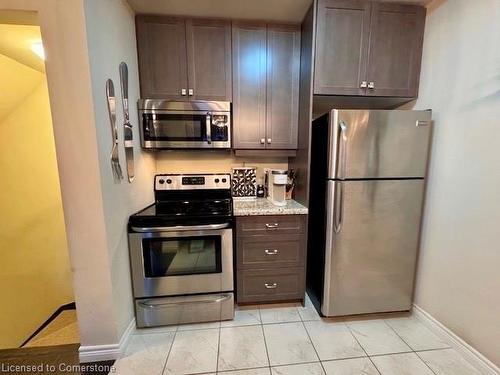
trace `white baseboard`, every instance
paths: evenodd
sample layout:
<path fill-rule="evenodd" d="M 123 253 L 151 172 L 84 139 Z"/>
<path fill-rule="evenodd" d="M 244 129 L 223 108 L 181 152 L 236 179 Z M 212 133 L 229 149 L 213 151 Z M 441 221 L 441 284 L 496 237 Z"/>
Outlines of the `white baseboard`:
<path fill-rule="evenodd" d="M 446 342 L 459 353 L 478 370 L 485 375 L 500 375 L 500 368 L 494 364 L 483 355 L 471 346 L 427 312 L 417 305 L 414 304 L 412 312 L 414 316 L 418 319 L 432 331 Z"/>
<path fill-rule="evenodd" d="M 79 351 L 79 358 L 81 363 L 94 362 L 104 361 L 109 360 L 114 360 L 118 359 L 121 354 L 124 350 L 128 344 L 131 335 L 135 327 L 135 319 L 132 319 L 123 334 L 118 344 L 97 345 L 93 346 L 80 346 Z"/>

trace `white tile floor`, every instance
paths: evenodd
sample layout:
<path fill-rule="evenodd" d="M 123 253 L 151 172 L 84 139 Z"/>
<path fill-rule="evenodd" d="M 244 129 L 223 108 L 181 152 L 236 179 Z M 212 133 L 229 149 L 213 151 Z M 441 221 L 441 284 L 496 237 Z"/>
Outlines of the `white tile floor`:
<path fill-rule="evenodd" d="M 137 330 L 131 338 L 125 353 L 115 364 L 116 374 L 179 375 L 198 374 L 213 375 L 217 374 L 236 375 L 481 375 L 478 371 L 416 319 L 410 316 L 385 316 L 349 319 L 322 319 L 307 299 L 306 306 L 295 304 L 269 305 L 237 308 L 234 321 Z"/>

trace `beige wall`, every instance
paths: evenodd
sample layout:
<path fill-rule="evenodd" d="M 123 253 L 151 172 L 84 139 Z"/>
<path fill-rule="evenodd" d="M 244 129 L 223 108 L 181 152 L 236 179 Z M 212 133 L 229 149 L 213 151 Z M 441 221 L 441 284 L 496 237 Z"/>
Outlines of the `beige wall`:
<path fill-rule="evenodd" d="M 98 149 L 105 223 L 113 291 L 113 306 L 119 337 L 133 318 L 133 312 L 127 234 L 127 222 L 130 215 L 153 202 L 153 188 L 152 184 L 155 167 L 155 161 L 151 154 L 141 152 L 138 126 L 137 101 L 139 97 L 139 82 L 136 47 L 134 15 L 124 0 L 85 0 L 86 25 L 92 86 L 93 102 Z M 123 114 L 118 66 L 122 60 L 128 64 L 129 86 L 130 120 L 133 126 L 135 165 L 135 180 L 130 184 L 126 179 L 125 159 L 123 147 Z M 117 101 L 117 125 L 120 144 L 119 155 L 125 179 L 120 182 L 113 181 L 110 163 L 110 155 L 112 142 L 107 104 L 105 96 L 105 83 L 108 78 L 113 79 Z"/>
<path fill-rule="evenodd" d="M 500 366 L 500 241 L 499 237 L 500 215 L 500 80 L 500 2 L 496 0 L 449 0 L 433 2 L 429 8 L 426 24 L 420 94 L 415 109 L 432 108 L 435 126 L 427 194 L 415 299 L 417 304 L 457 334 L 496 364 Z"/>
<path fill-rule="evenodd" d="M 10 81 L 16 80 L 15 74 L 22 74 L 35 80 L 36 87 L 0 121 L 0 137 L 3 141 L 0 153 L 0 170 L 1 176 L 0 193 L 0 294 L 3 300 L 0 309 L 0 349 L 18 347 L 62 305 L 73 302 L 71 271 L 69 263 L 52 125 L 46 81 L 44 75 L 10 59 L 16 66 L 15 72 L 9 69 L 10 65 L 1 64 L 2 73 L 11 74 Z M 13 95 L 16 87 L 11 85 L 9 95 Z"/>
<path fill-rule="evenodd" d="M 253 166 L 257 167 L 257 175 L 258 183 L 263 183 L 263 174 L 264 168 L 271 168 L 288 169 L 288 161 L 286 157 L 278 158 L 274 157 L 270 158 L 251 158 L 235 157 L 232 153 L 223 151 L 163 151 L 155 153 L 156 159 L 156 169 L 157 173 L 216 173 L 223 172 L 230 173 L 232 167 L 243 166 Z"/>

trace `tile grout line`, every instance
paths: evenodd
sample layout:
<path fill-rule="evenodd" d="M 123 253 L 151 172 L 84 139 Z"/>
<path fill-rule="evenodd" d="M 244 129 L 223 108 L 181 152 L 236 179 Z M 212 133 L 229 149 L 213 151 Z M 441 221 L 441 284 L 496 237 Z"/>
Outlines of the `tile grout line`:
<path fill-rule="evenodd" d="M 428 349 L 416 350 L 413 352 L 418 353 L 426 352 L 437 351 L 441 351 L 453 349 L 452 350 L 454 349 L 450 347 L 448 348 L 438 348 Z"/>
<path fill-rule="evenodd" d="M 429 369 L 433 374 L 438 375 L 423 359 L 419 356 L 417 352 L 414 352 L 414 354 L 418 357 L 420 361 L 424 363 L 427 368 L 429 368 Z"/>
<path fill-rule="evenodd" d="M 269 374 L 272 375 L 271 364 L 270 360 L 269 355 L 266 338 L 264 330 L 264 325 L 262 322 L 262 318 L 260 306 L 259 306 L 258 310 L 259 314 L 259 319 L 261 323 L 262 324 L 260 324 L 263 337 L 266 354 L 268 360 L 269 370 Z"/>
<path fill-rule="evenodd" d="M 166 370 L 168 359 L 172 349 L 177 333 L 178 325 L 176 329 L 173 333 L 173 336 L 172 341 L 169 347 L 166 358 L 165 357 L 165 362 L 162 369 L 161 374 L 162 375 L 164 375 Z"/>
<path fill-rule="evenodd" d="M 331 359 L 319 360 L 322 362 L 336 362 L 348 360 L 359 359 L 365 359 L 369 357 L 367 355 L 363 355 L 361 356 L 348 357 Z"/>
<path fill-rule="evenodd" d="M 217 351 L 216 364 L 215 373 L 218 374 L 219 370 L 218 368 L 219 360 L 220 347 L 221 331 L 222 329 L 219 325 L 218 334 L 218 340 Z"/>
<path fill-rule="evenodd" d="M 358 344 L 360 346 L 367 357 L 368 359 L 372 364 L 375 368 L 377 372 L 381 375 L 382 375 L 380 371 L 373 361 L 359 341 L 356 336 L 353 332 L 350 326 L 345 322 L 344 322 L 350 333 Z"/>
<path fill-rule="evenodd" d="M 385 324 L 405 343 L 411 350 L 413 354 L 415 354 L 417 357 L 433 374 L 437 375 L 431 367 L 420 357 L 409 343 L 397 332 L 395 328 L 394 328 L 384 319 L 382 319 Z"/>
<path fill-rule="evenodd" d="M 324 374 L 326 375 L 327 374 L 326 369 L 325 369 L 320 357 L 314 344 L 307 329 L 305 325 L 305 323 L 302 319 L 302 316 L 298 315 L 300 316 L 302 325 L 313 348 L 317 357 Z"/>

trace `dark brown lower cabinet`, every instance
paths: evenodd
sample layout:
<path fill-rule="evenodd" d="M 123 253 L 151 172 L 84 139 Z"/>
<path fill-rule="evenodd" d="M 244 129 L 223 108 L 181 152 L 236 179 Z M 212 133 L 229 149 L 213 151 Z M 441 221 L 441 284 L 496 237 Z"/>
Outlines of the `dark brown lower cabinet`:
<path fill-rule="evenodd" d="M 285 268 L 252 270 L 238 270 L 237 285 L 237 303 L 249 303 L 278 301 L 303 299 L 305 291 L 305 282 L 304 267 L 297 268 Z"/>
<path fill-rule="evenodd" d="M 303 300 L 305 292 L 305 273 L 306 239 L 305 229 L 306 223 L 306 215 L 278 215 L 276 216 L 249 216 L 236 218 L 236 267 L 237 303 L 246 303 L 274 302 L 290 300 Z"/>

